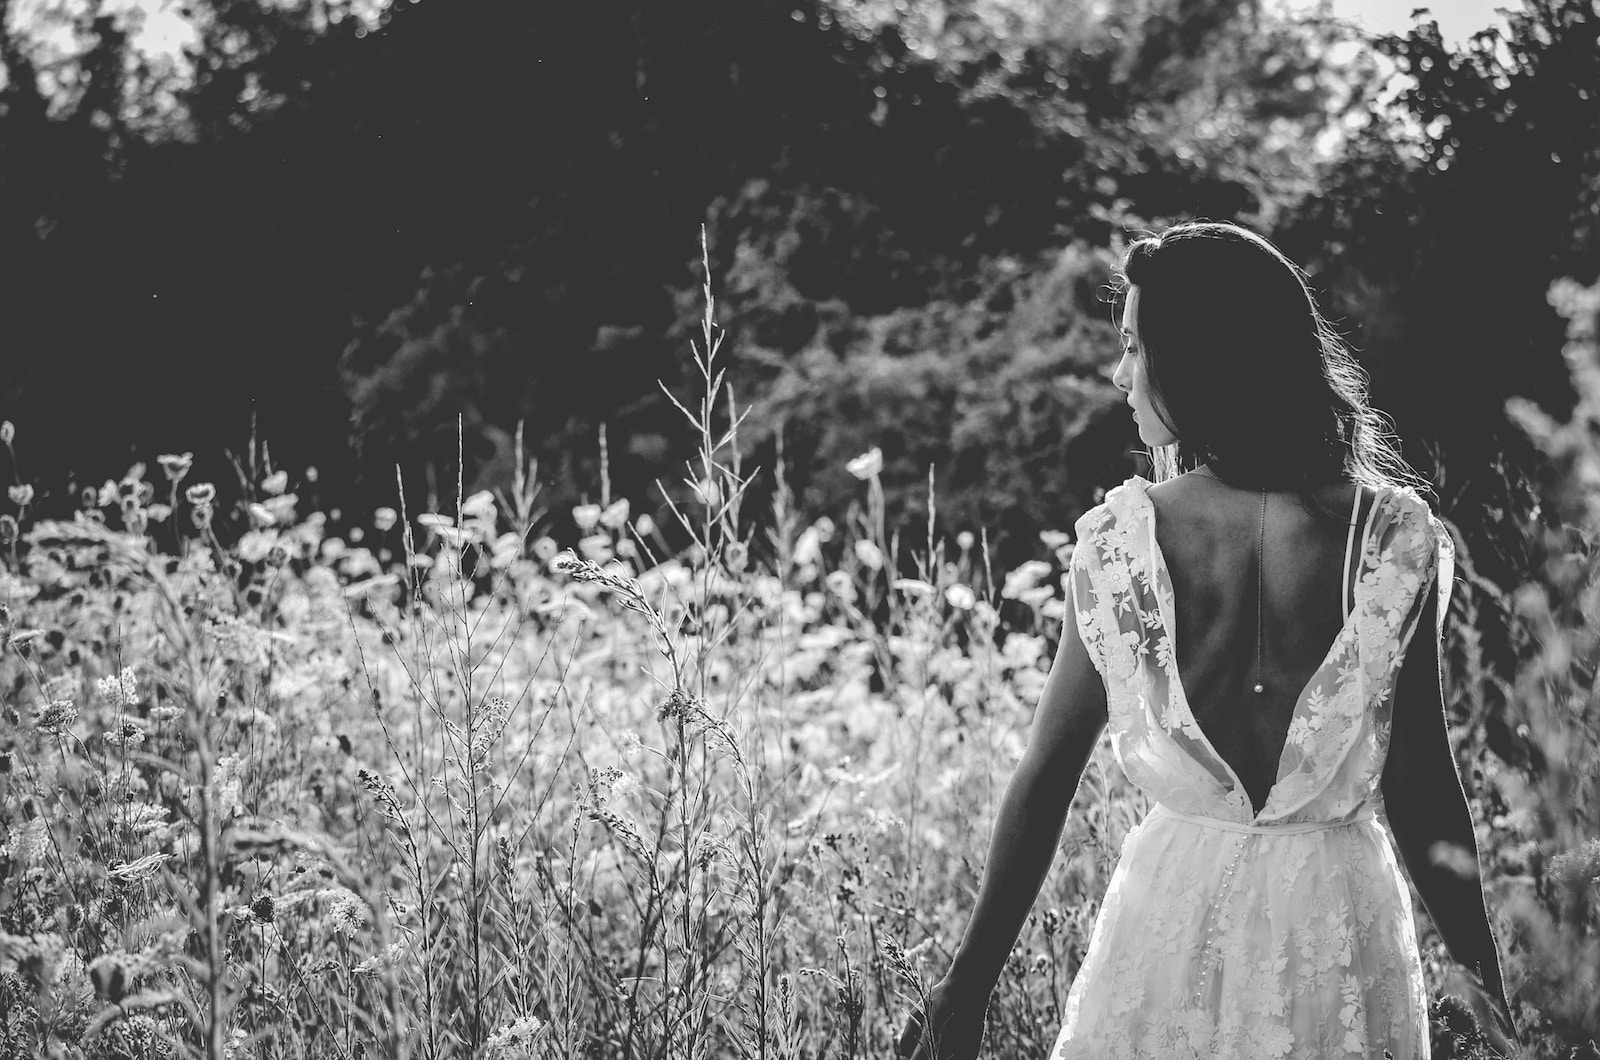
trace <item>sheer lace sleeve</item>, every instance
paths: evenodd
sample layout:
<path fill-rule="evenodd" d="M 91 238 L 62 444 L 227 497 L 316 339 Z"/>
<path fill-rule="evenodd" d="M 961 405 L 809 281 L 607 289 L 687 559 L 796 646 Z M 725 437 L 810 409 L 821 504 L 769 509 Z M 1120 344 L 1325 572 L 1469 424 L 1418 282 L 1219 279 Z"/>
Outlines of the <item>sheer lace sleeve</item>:
<path fill-rule="evenodd" d="M 1109 723 L 1115 755 L 1128 777 L 1151 797 L 1178 805 L 1218 805 L 1228 816 L 1249 818 L 1249 804 L 1224 765 L 1212 752 L 1185 702 L 1176 665 L 1174 632 L 1167 619 L 1173 607 L 1173 587 L 1155 544 L 1153 514 L 1144 479 L 1136 477 L 1109 492 L 1105 500 L 1076 523 L 1077 541 L 1068 570 L 1073 607 L 1080 636 L 1106 687 Z"/>

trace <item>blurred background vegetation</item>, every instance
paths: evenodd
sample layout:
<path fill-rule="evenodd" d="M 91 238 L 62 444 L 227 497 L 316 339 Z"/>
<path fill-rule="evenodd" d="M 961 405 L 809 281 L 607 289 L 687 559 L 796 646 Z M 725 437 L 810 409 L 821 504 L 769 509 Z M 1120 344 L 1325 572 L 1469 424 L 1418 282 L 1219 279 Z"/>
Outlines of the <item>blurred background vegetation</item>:
<path fill-rule="evenodd" d="M 468 488 L 509 481 L 515 423 L 525 418 L 556 522 L 598 482 L 602 424 L 614 489 L 640 503 L 692 448 L 656 381 L 681 386 L 697 293 L 698 226 L 706 224 L 738 403 L 757 407 L 744 441 L 753 464 L 771 469 L 780 440 L 802 510 L 830 511 L 848 494 L 847 458 L 881 444 L 891 519 L 919 516 L 931 463 L 947 530 L 987 528 L 1002 554 L 1017 560 L 1134 467 L 1134 437 L 1105 376 L 1115 344 L 1104 287 L 1121 241 L 1147 227 L 1200 216 L 1255 224 L 1300 261 L 1356 346 L 1419 465 L 1449 462 L 1442 500 L 1471 537 L 1495 540 L 1482 566 L 1505 578 L 1527 557 L 1490 525 L 1520 501 L 1477 469 L 1506 454 L 1517 477 L 1535 475 L 1526 443 L 1504 425 L 1504 400 L 1519 395 L 1560 416 L 1573 406 L 1550 282 L 1596 274 L 1600 59 L 1591 0 L 1532 0 L 1477 37 L 1449 46 L 1425 18 L 1406 36 L 1369 39 L 1323 10 L 1238 0 L 1044 3 L 1033 0 L 706 0 L 690 9 L 643 3 L 526 4 L 515 0 L 197 0 L 183 4 L 8 0 L 0 6 L 0 255 L 5 353 L 0 409 L 29 441 L 20 476 L 36 484 L 41 515 L 75 508 L 79 492 L 162 452 L 195 452 L 198 474 L 229 481 L 225 451 L 243 452 L 253 432 L 319 502 L 351 518 L 393 501 L 397 463 L 418 491 L 453 497 L 457 417 L 462 418 Z"/>

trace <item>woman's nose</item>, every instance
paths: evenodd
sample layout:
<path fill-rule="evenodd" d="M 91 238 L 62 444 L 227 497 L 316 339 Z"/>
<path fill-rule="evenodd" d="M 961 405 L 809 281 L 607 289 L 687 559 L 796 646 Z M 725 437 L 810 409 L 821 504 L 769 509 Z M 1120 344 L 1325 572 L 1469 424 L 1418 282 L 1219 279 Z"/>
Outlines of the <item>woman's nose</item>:
<path fill-rule="evenodd" d="M 1128 355 L 1125 351 L 1112 373 L 1111 380 L 1114 386 L 1126 393 L 1131 390 L 1132 375 Z"/>

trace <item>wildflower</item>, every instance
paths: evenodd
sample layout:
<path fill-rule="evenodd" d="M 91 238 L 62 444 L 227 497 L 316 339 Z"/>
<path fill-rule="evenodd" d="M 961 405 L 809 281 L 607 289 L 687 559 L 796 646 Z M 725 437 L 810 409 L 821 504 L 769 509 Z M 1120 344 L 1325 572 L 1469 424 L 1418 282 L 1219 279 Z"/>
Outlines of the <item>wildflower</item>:
<path fill-rule="evenodd" d="M 119 1002 L 125 997 L 132 978 L 132 973 L 125 959 L 126 955 L 118 953 L 107 953 L 98 957 L 89 965 L 89 976 L 98 997 L 114 1003 Z"/>
<path fill-rule="evenodd" d="M 330 918 L 336 931 L 347 936 L 352 936 L 365 925 L 368 919 L 368 912 L 366 904 L 360 897 L 349 891 L 345 890 L 339 892 L 330 910 Z"/>
<path fill-rule="evenodd" d="M 637 535 L 641 537 L 649 536 L 656 531 L 657 527 L 652 518 L 647 514 L 641 514 L 634 522 L 634 529 Z"/>
<path fill-rule="evenodd" d="M 964 584 L 957 583 L 948 587 L 945 593 L 945 598 L 950 605 L 960 610 L 970 610 L 976 602 L 976 596 L 972 589 Z"/>
<path fill-rule="evenodd" d="M 619 750 L 624 758 L 631 759 L 637 756 L 642 751 L 642 741 L 638 734 L 631 730 L 624 730 L 618 737 Z"/>
<path fill-rule="evenodd" d="M 799 565 L 815 565 L 821 562 L 822 556 L 821 549 L 822 537 L 817 527 L 813 526 L 803 530 L 796 540 L 793 552 L 794 562 Z"/>
<path fill-rule="evenodd" d="M 243 534 L 238 543 L 238 555 L 241 560 L 252 563 L 260 562 L 268 558 L 278 539 L 276 531 L 251 530 Z M 251 507 L 260 507 L 258 504 Z"/>
<path fill-rule="evenodd" d="M 185 497 L 190 504 L 197 506 L 209 506 L 214 503 L 216 495 L 216 487 L 210 483 L 198 483 L 189 487 L 185 491 Z"/>
<path fill-rule="evenodd" d="M 292 525 L 295 521 L 296 513 L 295 511 L 298 499 L 296 494 L 288 493 L 267 498 L 262 504 L 273 516 L 276 524 Z M 325 519 L 320 513 L 316 518 Z"/>
<path fill-rule="evenodd" d="M 261 503 L 252 502 L 248 506 L 248 510 L 253 526 L 259 528 L 272 526 L 277 521 L 272 511 Z"/>
<path fill-rule="evenodd" d="M 613 794 L 616 786 L 625 775 L 622 770 L 614 767 L 602 767 L 591 772 L 590 789 L 593 800 L 600 805 L 606 804 Z"/>
<path fill-rule="evenodd" d="M 15 833 L 9 845 L 12 859 L 22 866 L 30 866 L 43 860 L 48 845 L 49 835 L 44 817 L 36 817 L 23 826 L 19 832 Z"/>
<path fill-rule="evenodd" d="M 384 776 L 362 768 L 357 771 L 358 780 L 368 793 L 378 804 L 380 812 L 384 817 L 403 828 L 409 828 L 407 823 L 393 784 Z"/>
<path fill-rule="evenodd" d="M 724 561 L 727 568 L 730 572 L 737 573 L 744 570 L 748 562 L 748 548 L 743 542 L 733 541 L 726 545 L 724 549 Z"/>
<path fill-rule="evenodd" d="M 625 497 L 614 502 L 605 508 L 600 515 L 599 520 L 601 524 L 613 530 L 620 529 L 627 523 L 630 511 L 629 502 Z"/>
<path fill-rule="evenodd" d="M 136 722 L 125 719 L 119 729 L 104 732 L 103 737 L 106 743 L 110 746 L 125 750 L 140 746 L 145 740 L 145 730 Z"/>
<path fill-rule="evenodd" d="M 193 452 L 186 452 L 182 454 L 164 454 L 158 457 L 158 462 L 161 466 L 169 482 L 176 484 L 182 481 L 192 469 Z"/>
<path fill-rule="evenodd" d="M 932 595 L 936 591 L 935 587 L 923 580 L 910 578 L 898 578 L 892 584 L 892 588 L 910 595 L 924 597 Z"/>
<path fill-rule="evenodd" d="M 1036 587 L 1042 577 L 1050 573 L 1050 567 L 1041 561 L 1033 560 L 1023 563 L 1007 575 L 1001 593 L 1004 598 L 1017 599 L 1022 597 L 1024 593 Z"/>
<path fill-rule="evenodd" d="M 405 942 L 394 942 L 381 951 L 362 960 L 352 970 L 358 975 L 376 977 L 386 969 L 397 966 L 405 954 Z"/>
<path fill-rule="evenodd" d="M 856 479 L 864 481 L 876 477 L 883 469 L 883 455 L 880 447 L 874 446 L 872 449 L 848 462 L 846 468 Z"/>
<path fill-rule="evenodd" d="M 596 564 L 602 564 L 613 558 L 612 540 L 608 535 L 600 534 L 592 534 L 581 539 L 578 546 L 586 560 Z"/>
<path fill-rule="evenodd" d="M 275 901 L 271 893 L 264 893 L 257 896 L 250 904 L 249 911 L 254 920 L 260 923 L 269 924 L 274 921 L 276 912 Z"/>
<path fill-rule="evenodd" d="M 1052 938 L 1057 934 L 1063 923 L 1063 917 L 1059 909 L 1055 907 L 1049 907 L 1044 911 L 1042 923 L 1043 932 L 1047 938 Z"/>
<path fill-rule="evenodd" d="M 24 507 L 31 503 L 34 496 L 34 489 L 29 483 L 8 487 L 8 495 L 12 501 L 20 507 Z"/>
<path fill-rule="evenodd" d="M 397 512 L 392 508 L 385 506 L 376 509 L 373 514 L 373 523 L 374 529 L 381 533 L 386 532 L 395 526 L 398 518 Z"/>
<path fill-rule="evenodd" d="M 709 508 L 714 508 L 721 502 L 721 492 L 715 477 L 708 477 L 707 479 L 691 484 L 693 489 L 704 505 Z"/>
<path fill-rule="evenodd" d="M 572 514 L 575 523 L 580 530 L 587 533 L 595 529 L 599 523 L 603 512 L 599 505 L 585 504 L 573 507 Z"/>
<path fill-rule="evenodd" d="M 213 811 L 219 818 L 233 817 L 241 807 L 241 774 L 245 758 L 240 755 L 225 755 L 218 759 L 211 779 Z"/>
<path fill-rule="evenodd" d="M 1550 879 L 1572 886 L 1580 886 L 1585 883 L 1600 882 L 1600 839 L 1590 839 L 1581 845 L 1551 857 L 1546 871 Z"/>
<path fill-rule="evenodd" d="M 743 760 L 733 731 L 727 723 L 709 712 L 707 701 L 676 687 L 657 709 L 658 720 L 664 723 L 675 721 L 680 723 L 686 736 L 704 736 L 708 747 L 742 764 Z"/>
<path fill-rule="evenodd" d="M 131 667 L 124 667 L 119 673 L 98 679 L 96 685 L 98 693 L 108 699 L 114 707 L 136 707 L 140 701 L 137 689 L 136 677 Z"/>
<path fill-rule="evenodd" d="M 461 511 L 463 518 L 479 519 L 492 521 L 496 513 L 496 506 L 493 494 L 489 491 L 483 490 L 475 493 L 468 497 L 462 502 Z"/>
<path fill-rule="evenodd" d="M 211 525 L 213 512 L 211 506 L 196 506 L 191 508 L 190 515 L 192 523 L 196 529 L 204 530 Z"/>
<path fill-rule="evenodd" d="M 165 522 L 171 515 L 172 509 L 169 505 L 161 503 L 156 503 L 150 505 L 146 510 L 146 515 L 149 520 L 157 522 Z"/>
<path fill-rule="evenodd" d="M 845 603 L 853 603 L 856 598 L 856 590 L 849 572 L 841 570 L 833 570 L 826 576 L 825 581 L 828 588 Z"/>
<path fill-rule="evenodd" d="M 281 494 L 286 490 L 288 483 L 288 477 L 286 471 L 280 470 L 269 475 L 261 482 L 261 488 L 266 494 L 274 496 Z"/>
<path fill-rule="evenodd" d="M 0 423 L 0 444 L 10 446 L 15 436 L 15 429 L 12 421 L 4 421 Z"/>
<path fill-rule="evenodd" d="M 530 1055 L 536 1038 L 546 1025 L 537 1016 L 529 1015 L 499 1028 L 487 1039 L 486 1046 L 488 1055 L 496 1060 L 519 1060 Z"/>
<path fill-rule="evenodd" d="M 34 715 L 36 725 L 41 729 L 59 736 L 64 734 L 78 718 L 78 712 L 73 702 L 69 699 L 52 700 L 43 707 L 36 710 Z"/>
<path fill-rule="evenodd" d="M 884 558 L 882 552 L 875 543 L 864 539 L 858 539 L 853 546 L 857 559 L 865 566 L 874 571 L 882 569 L 884 565 Z"/>
<path fill-rule="evenodd" d="M 469 750 L 469 760 L 474 769 L 482 769 L 504 731 L 513 710 L 511 703 L 503 697 L 496 696 L 488 699 L 483 705 L 474 725 Z"/>
<path fill-rule="evenodd" d="M 975 541 L 974 536 L 970 531 L 962 531 L 957 534 L 957 543 L 960 550 L 964 553 L 970 551 Z"/>
<path fill-rule="evenodd" d="M 10 545 L 18 539 L 19 533 L 19 527 L 17 521 L 12 515 L 0 515 L 0 545 Z"/>
<path fill-rule="evenodd" d="M 905 829 L 905 821 L 894 813 L 867 806 L 864 811 L 864 820 L 867 826 L 877 835 L 881 836 Z"/>

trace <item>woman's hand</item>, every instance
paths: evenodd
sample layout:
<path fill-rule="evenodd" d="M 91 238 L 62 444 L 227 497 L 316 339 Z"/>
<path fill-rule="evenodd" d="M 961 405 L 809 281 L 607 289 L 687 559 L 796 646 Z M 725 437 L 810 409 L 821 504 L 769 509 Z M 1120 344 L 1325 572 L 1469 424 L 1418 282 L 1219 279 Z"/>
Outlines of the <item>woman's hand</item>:
<path fill-rule="evenodd" d="M 912 1014 L 898 1041 L 897 1054 L 907 1060 L 975 1060 L 981 1044 L 988 997 L 962 991 L 945 979 L 934 985 L 929 992 L 927 1005 Z"/>
<path fill-rule="evenodd" d="M 1479 983 L 1475 983 L 1476 989 L 1469 991 L 1470 1004 L 1480 1029 L 1489 1045 L 1502 1057 L 1513 1058 L 1520 1055 L 1520 1034 L 1504 996 L 1494 996 Z"/>

